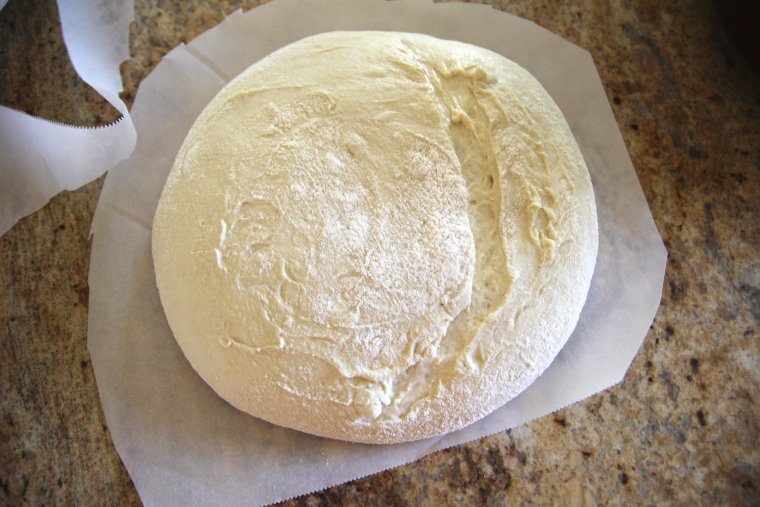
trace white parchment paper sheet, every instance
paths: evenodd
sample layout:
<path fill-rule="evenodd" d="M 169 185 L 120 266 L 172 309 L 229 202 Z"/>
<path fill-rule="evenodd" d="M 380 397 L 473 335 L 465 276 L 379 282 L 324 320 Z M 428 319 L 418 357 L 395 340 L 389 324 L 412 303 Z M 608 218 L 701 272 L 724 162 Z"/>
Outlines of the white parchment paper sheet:
<path fill-rule="evenodd" d="M 529 22 L 482 6 L 411 1 L 383 2 L 277 0 L 244 14 L 237 12 L 199 38 L 170 52 L 141 86 L 131 113 L 140 136 L 134 155 L 108 174 L 93 224 L 94 239 L 90 270 L 89 347 L 107 421 L 117 449 L 146 505 L 247 505 L 271 503 L 420 459 L 425 454 L 510 428 L 579 401 L 620 381 L 646 334 L 660 301 L 666 255 L 589 53 Z M 375 29 L 419 32 L 464 41 L 495 50 L 523 65 L 541 81 L 565 113 L 589 166 L 596 193 L 600 227 L 600 251 L 589 297 L 575 332 L 552 366 L 524 393 L 473 426 L 438 438 L 398 445 L 374 446 L 327 440 L 271 425 L 235 410 L 215 394 L 187 364 L 166 323 L 155 284 L 150 247 L 152 217 L 164 182 L 183 137 L 202 108 L 229 79 L 272 50 L 305 36 L 335 29 Z"/>
<path fill-rule="evenodd" d="M 133 0 L 116 0 L 101 2 L 84 2 L 76 0 L 59 0 L 58 4 L 64 41 L 72 63 L 79 75 L 123 115 L 120 121 L 108 126 L 89 128 L 69 126 L 35 117 L 0 105 L 0 235 L 4 234 L 22 217 L 37 210 L 46 204 L 51 197 L 63 190 L 74 190 L 98 177 L 131 154 L 135 144 L 136 133 L 126 106 L 119 97 L 122 86 L 119 64 L 128 57 L 128 26 L 133 17 Z"/>

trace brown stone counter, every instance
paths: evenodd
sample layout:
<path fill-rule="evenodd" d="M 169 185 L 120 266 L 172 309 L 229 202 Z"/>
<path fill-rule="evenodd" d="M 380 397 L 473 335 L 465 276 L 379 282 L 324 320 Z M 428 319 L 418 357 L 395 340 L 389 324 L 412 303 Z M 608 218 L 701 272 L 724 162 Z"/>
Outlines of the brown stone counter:
<path fill-rule="evenodd" d="M 492 2 L 496 7 L 534 21 L 591 52 L 669 256 L 661 306 L 642 347 L 622 384 L 572 406 L 524 426 L 426 457 L 420 461 L 286 503 L 302 505 L 583 504 L 758 504 L 760 500 L 760 325 L 760 76 L 731 44 L 711 2 L 626 0 L 566 2 L 507 0 Z M 76 191 L 59 194 L 44 208 L 21 221 L 0 240 L 0 505 L 136 505 L 141 503 L 112 443 L 100 404 L 86 345 L 88 296 L 89 228 L 103 178 Z M 78 78 L 67 57 L 54 0 L 10 0 L 0 15 L 0 103 L 49 119 L 83 125 L 99 125 L 116 119 L 119 114 Z M 130 31 L 131 58 L 122 65 L 126 101 L 131 104 L 140 82 L 171 48 L 207 30 L 237 7 L 252 8 L 256 2 L 220 1 L 211 7 L 201 0 L 135 0 L 135 20 Z"/>

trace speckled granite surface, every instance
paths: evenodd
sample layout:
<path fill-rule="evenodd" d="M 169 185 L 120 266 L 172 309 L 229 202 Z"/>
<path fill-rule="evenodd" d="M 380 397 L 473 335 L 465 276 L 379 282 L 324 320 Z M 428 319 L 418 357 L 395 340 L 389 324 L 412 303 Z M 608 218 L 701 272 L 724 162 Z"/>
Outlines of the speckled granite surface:
<path fill-rule="evenodd" d="M 755 400 L 760 396 L 760 76 L 750 69 L 730 44 L 709 1 L 580 1 L 571 7 L 559 7 L 549 0 L 492 2 L 500 9 L 528 18 L 592 52 L 652 212 L 670 253 L 661 307 L 643 346 L 622 384 L 562 411 L 507 432 L 429 456 L 418 462 L 292 501 L 285 505 L 595 504 L 760 504 L 760 410 Z M 78 190 L 57 195 L 45 208 L 21 221 L 0 240 L 0 504 L 127 505 L 141 503 L 112 445 L 101 409 L 86 346 L 89 246 L 88 231 L 102 182 L 98 180 Z M 79 79 L 68 61 L 61 37 L 55 4 L 50 0 L 10 0 L 0 18 L 0 103 L 55 120 L 94 126 L 117 118 L 117 113 Z M 254 7 L 229 0 L 210 7 L 198 0 L 135 0 L 135 21 L 130 31 L 132 58 L 122 65 L 126 100 L 131 103 L 140 81 L 169 49 L 212 26 L 237 7 Z"/>

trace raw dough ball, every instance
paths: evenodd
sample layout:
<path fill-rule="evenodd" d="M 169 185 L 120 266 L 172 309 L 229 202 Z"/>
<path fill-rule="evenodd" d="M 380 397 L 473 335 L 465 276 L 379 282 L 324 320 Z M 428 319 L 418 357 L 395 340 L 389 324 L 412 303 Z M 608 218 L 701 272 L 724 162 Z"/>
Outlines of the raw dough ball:
<path fill-rule="evenodd" d="M 268 421 L 325 437 L 372 443 L 399 442 L 441 435 L 476 421 L 521 392 L 549 365 L 575 327 L 588 290 L 597 253 L 597 223 L 593 190 L 583 158 L 558 107 L 531 74 L 506 58 L 478 47 L 416 34 L 369 32 L 334 32 L 311 37 L 282 48 L 244 71 L 210 102 L 189 132 L 166 183 L 153 224 L 153 251 L 157 282 L 169 324 L 188 361 L 208 384 L 235 407 Z"/>

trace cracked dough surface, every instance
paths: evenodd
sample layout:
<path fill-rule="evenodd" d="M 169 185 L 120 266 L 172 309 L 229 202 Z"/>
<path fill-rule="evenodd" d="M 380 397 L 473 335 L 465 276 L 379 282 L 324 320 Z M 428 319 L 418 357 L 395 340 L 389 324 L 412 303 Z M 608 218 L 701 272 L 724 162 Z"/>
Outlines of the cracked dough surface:
<path fill-rule="evenodd" d="M 321 436 L 368 443 L 393 443 L 435 436 L 458 429 L 490 413 L 526 388 L 551 362 L 574 329 L 589 288 L 597 251 L 597 221 L 593 190 L 583 158 L 558 107 L 530 73 L 501 56 L 478 47 L 417 34 L 381 32 L 333 32 L 307 38 L 276 51 L 237 76 L 206 107 L 186 137 L 166 183 L 153 223 L 153 254 L 158 288 L 170 327 L 190 364 L 219 395 L 241 410 L 271 422 Z"/>

